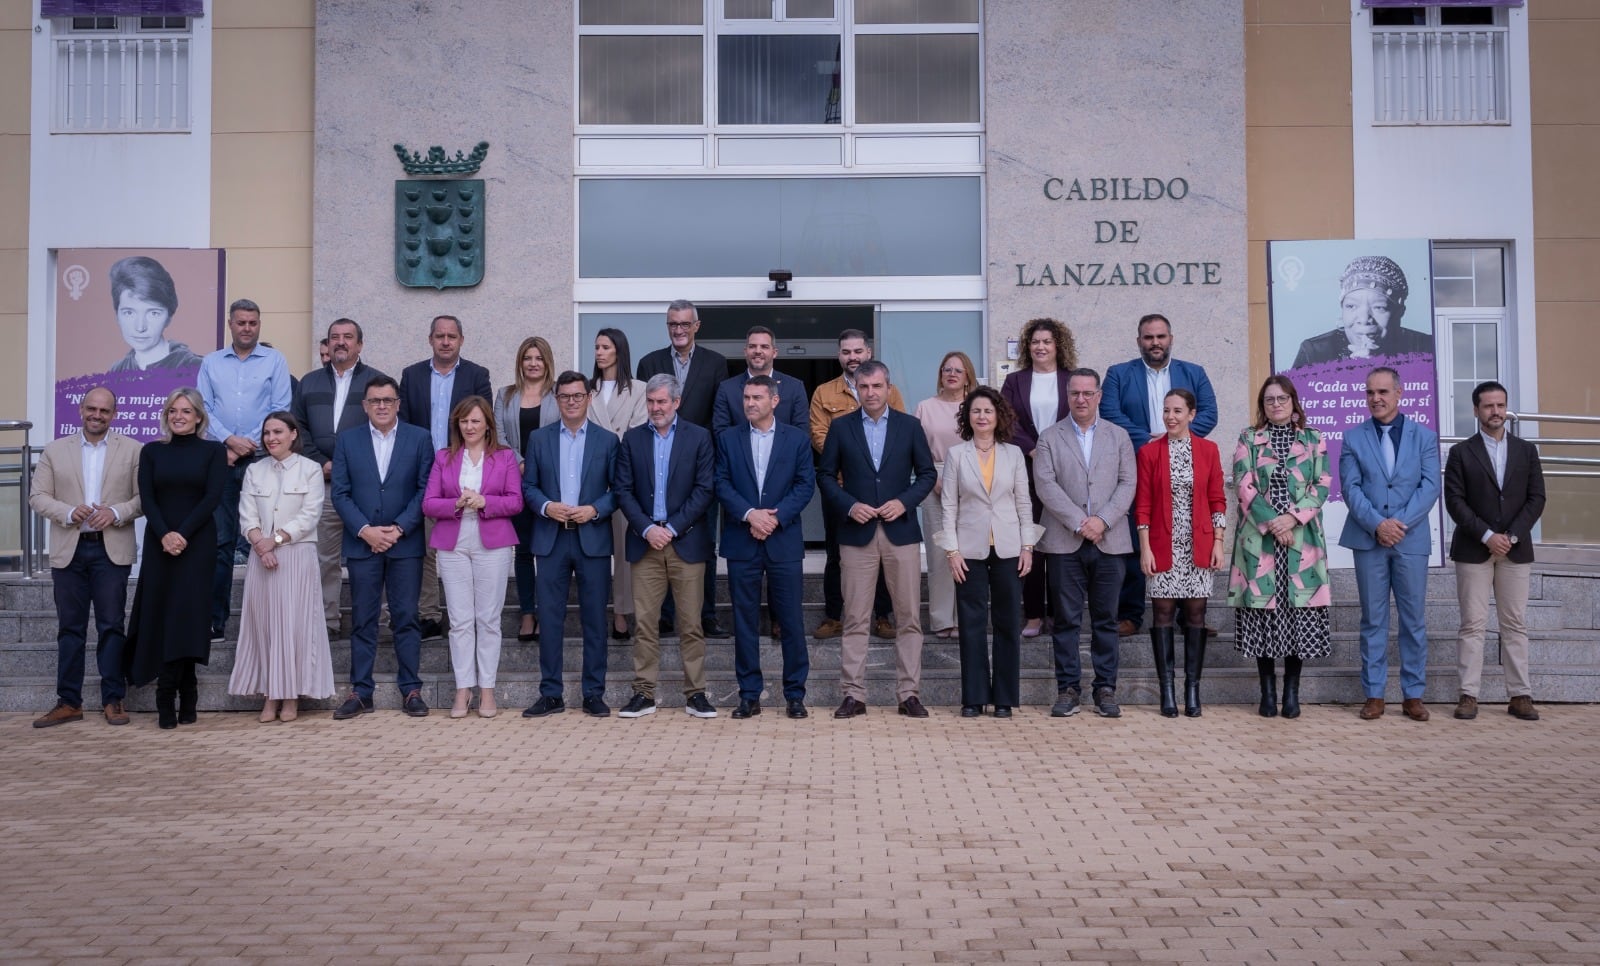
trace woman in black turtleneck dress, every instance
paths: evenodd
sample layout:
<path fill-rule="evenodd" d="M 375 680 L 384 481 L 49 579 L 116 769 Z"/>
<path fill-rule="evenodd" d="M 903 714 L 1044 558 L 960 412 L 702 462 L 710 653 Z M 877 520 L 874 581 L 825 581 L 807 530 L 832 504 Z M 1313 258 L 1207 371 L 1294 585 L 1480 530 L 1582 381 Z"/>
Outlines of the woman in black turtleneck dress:
<path fill-rule="evenodd" d="M 217 533 L 213 514 L 222 497 L 228 471 L 225 446 L 204 437 L 208 421 L 200 394 L 191 387 L 174 390 L 162 410 L 161 423 L 165 438 L 145 446 L 139 455 L 139 492 L 146 520 L 145 543 L 131 618 L 125 658 L 131 683 L 140 687 L 156 679 L 159 726 L 166 730 L 197 721 L 196 663 L 208 663 L 210 652 L 210 587 L 215 564 Z"/>

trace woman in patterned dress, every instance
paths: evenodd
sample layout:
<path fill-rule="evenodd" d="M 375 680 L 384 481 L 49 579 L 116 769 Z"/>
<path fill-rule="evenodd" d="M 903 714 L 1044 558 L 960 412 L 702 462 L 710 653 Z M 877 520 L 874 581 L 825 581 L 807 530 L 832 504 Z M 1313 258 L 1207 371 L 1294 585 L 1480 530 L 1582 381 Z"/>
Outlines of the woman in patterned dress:
<path fill-rule="evenodd" d="M 1198 717 L 1202 713 L 1199 688 L 1206 647 L 1206 607 L 1213 583 L 1212 572 L 1225 566 L 1224 542 L 1226 505 L 1218 446 L 1189 432 L 1198 405 L 1192 392 L 1179 388 L 1166 393 L 1162 412 L 1167 434 L 1146 444 L 1137 455 L 1137 484 L 1134 512 L 1139 537 L 1141 570 L 1147 577 L 1153 612 L 1152 643 L 1160 688 L 1161 713 L 1168 718 L 1177 716 L 1174 688 L 1175 616 L 1180 603 L 1184 610 L 1185 716 Z"/>
<path fill-rule="evenodd" d="M 1259 714 L 1265 718 L 1277 715 L 1275 659 L 1284 660 L 1282 715 L 1291 719 L 1300 715 L 1299 686 L 1303 660 L 1328 656 L 1331 650 L 1329 609 L 1331 594 L 1326 561 L 1326 543 L 1321 516 L 1332 480 L 1325 444 L 1320 432 L 1307 426 L 1296 388 L 1286 376 L 1276 375 L 1267 378 L 1258 393 L 1257 423 L 1241 431 L 1234 456 L 1234 476 L 1238 484 L 1240 517 L 1229 584 L 1229 604 L 1236 608 L 1236 645 L 1243 655 L 1257 659 L 1261 696 Z"/>

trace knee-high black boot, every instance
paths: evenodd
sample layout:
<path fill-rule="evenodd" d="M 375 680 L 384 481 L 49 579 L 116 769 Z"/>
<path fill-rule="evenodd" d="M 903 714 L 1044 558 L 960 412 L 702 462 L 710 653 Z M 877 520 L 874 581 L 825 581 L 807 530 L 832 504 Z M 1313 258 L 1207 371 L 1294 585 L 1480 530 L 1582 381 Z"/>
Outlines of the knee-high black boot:
<path fill-rule="evenodd" d="M 1300 716 L 1299 686 L 1303 660 L 1296 656 L 1290 655 L 1284 658 L 1283 693 L 1282 713 L 1284 717 L 1292 719 Z"/>
<path fill-rule="evenodd" d="M 1202 620 L 1199 625 L 1184 628 L 1185 698 L 1185 715 L 1189 717 L 1201 716 L 1202 710 L 1199 694 L 1199 686 L 1204 665 L 1206 644 L 1208 634 Z"/>
<path fill-rule="evenodd" d="M 1277 702 L 1277 694 L 1274 659 L 1263 657 L 1257 659 L 1260 690 L 1259 714 L 1263 717 L 1273 717 L 1278 715 Z"/>
<path fill-rule="evenodd" d="M 177 715 L 177 724 L 193 724 L 197 722 L 197 677 L 194 660 L 185 659 L 180 662 L 182 665 L 178 688 L 179 705 Z"/>
<path fill-rule="evenodd" d="M 1152 627 L 1150 631 L 1154 662 L 1157 671 L 1161 713 L 1165 717 L 1177 717 L 1177 712 L 1174 681 L 1175 673 L 1175 629 L 1170 626 L 1165 627 Z"/>

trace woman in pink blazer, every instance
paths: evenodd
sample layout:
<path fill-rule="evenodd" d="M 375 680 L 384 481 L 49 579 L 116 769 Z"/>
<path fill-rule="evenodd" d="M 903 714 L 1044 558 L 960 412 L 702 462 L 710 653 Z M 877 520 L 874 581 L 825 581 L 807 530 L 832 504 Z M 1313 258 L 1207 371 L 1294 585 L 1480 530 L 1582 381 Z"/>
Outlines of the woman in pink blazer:
<path fill-rule="evenodd" d="M 517 453 L 499 442 L 492 407 L 486 399 L 473 395 L 456 404 L 450 415 L 450 447 L 437 452 L 423 500 L 423 513 L 436 521 L 429 544 L 437 551 L 439 572 L 450 617 L 449 645 L 457 690 L 450 717 L 461 718 L 468 714 L 473 686 L 479 687 L 479 716 L 492 718 L 498 711 L 493 692 L 502 640 L 501 618 L 517 535 L 511 519 L 523 508 Z"/>

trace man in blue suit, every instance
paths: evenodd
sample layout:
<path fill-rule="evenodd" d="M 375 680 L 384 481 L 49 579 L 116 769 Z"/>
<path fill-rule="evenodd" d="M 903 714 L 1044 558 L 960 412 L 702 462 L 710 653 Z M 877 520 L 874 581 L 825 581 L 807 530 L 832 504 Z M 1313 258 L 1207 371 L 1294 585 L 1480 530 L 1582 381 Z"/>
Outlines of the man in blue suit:
<path fill-rule="evenodd" d="M 1366 381 L 1366 399 L 1372 419 L 1344 433 L 1339 464 L 1341 490 L 1349 513 L 1338 543 L 1353 551 L 1361 616 L 1362 681 L 1366 700 L 1359 717 L 1363 720 L 1381 719 L 1385 712 L 1384 695 L 1388 677 L 1387 639 L 1389 630 L 1391 590 L 1399 616 L 1399 645 L 1403 713 L 1419 722 L 1430 717 L 1423 701 L 1427 655 L 1424 609 L 1428 560 L 1431 550 L 1430 515 L 1442 489 L 1438 436 L 1417 421 L 1406 419 L 1399 411 L 1402 389 L 1398 372 L 1386 366 L 1373 369 Z"/>
<path fill-rule="evenodd" d="M 565 711 L 562 675 L 564 620 L 571 580 L 576 573 L 583 640 L 582 703 L 584 713 L 601 718 L 611 714 L 604 697 L 607 656 L 606 603 L 610 595 L 611 557 L 613 546 L 610 516 L 617 506 L 610 487 L 618 446 L 617 437 L 587 419 L 590 396 L 585 376 L 569 369 L 558 376 L 555 391 L 561 419 L 530 434 L 526 451 L 523 490 L 525 505 L 534 514 L 530 550 L 537 559 L 539 613 L 545 616 L 540 625 L 540 697 L 522 716 L 539 717 Z"/>
<path fill-rule="evenodd" d="M 890 374 L 883 362 L 865 361 L 855 371 L 855 386 L 861 402 L 861 411 L 840 416 L 829 427 L 817 473 L 827 511 L 837 515 L 841 560 L 844 622 L 841 647 L 841 688 L 845 697 L 833 717 L 846 718 L 866 714 L 866 670 L 869 628 L 879 570 L 882 566 L 896 617 L 897 696 L 900 714 L 921 719 L 929 716 L 919 697 L 923 637 L 920 623 L 921 533 L 914 510 L 931 491 L 937 477 L 931 451 L 919 420 L 890 408 Z"/>
<path fill-rule="evenodd" d="M 802 622 L 802 563 L 805 551 L 800 517 L 815 491 L 815 474 L 807 430 L 777 420 L 774 408 L 783 405 L 781 390 L 770 374 L 750 377 L 742 389 L 744 422 L 719 433 L 715 491 L 723 507 L 721 555 L 727 558 L 733 608 L 736 671 L 741 699 L 732 717 L 743 720 L 759 714 L 763 682 L 759 657 L 759 616 L 762 576 L 766 576 L 770 603 L 783 653 L 783 690 L 788 718 L 807 718 L 804 701 L 809 662 Z"/>
<path fill-rule="evenodd" d="M 748 330 L 744 352 L 747 368 L 745 372 L 722 381 L 718 388 L 714 404 L 711 428 L 715 438 L 720 439 L 724 430 L 732 426 L 742 427 L 749 424 L 745 413 L 744 388 L 749 380 L 758 376 L 768 376 L 775 384 L 775 417 L 778 422 L 792 426 L 809 435 L 809 404 L 804 384 L 796 378 L 775 371 L 774 366 L 776 355 L 775 338 L 771 329 L 757 325 Z"/>
<path fill-rule="evenodd" d="M 399 421 L 400 388 L 394 378 L 379 374 L 368 380 L 362 401 L 369 423 L 342 431 L 336 438 L 332 475 L 332 498 L 344 528 L 343 551 L 348 567 L 352 597 L 351 694 L 333 715 L 339 721 L 373 711 L 373 669 L 376 657 L 380 602 L 386 591 L 398 665 L 397 680 L 406 715 L 424 717 L 429 709 L 419 690 L 420 638 L 417 607 L 425 545 L 421 504 L 435 454 L 427 431 Z"/>
<path fill-rule="evenodd" d="M 1148 314 L 1139 319 L 1136 341 L 1141 357 L 1109 367 L 1103 384 L 1099 415 L 1127 431 L 1135 453 L 1152 438 L 1166 432 L 1161 419 L 1163 400 L 1170 389 L 1183 388 L 1195 393 L 1197 408 L 1190 432 L 1205 438 L 1218 423 L 1218 408 L 1214 391 L 1203 366 L 1171 358 L 1173 338 L 1170 322 L 1160 314 Z M 1146 580 L 1135 559 L 1126 570 L 1118 605 L 1118 635 L 1126 637 L 1137 633 L 1144 619 Z M 1130 529 L 1135 525 L 1130 514 Z"/>
<path fill-rule="evenodd" d="M 705 695 L 705 640 L 699 615 L 708 563 L 715 553 L 706 515 L 713 501 L 715 482 L 714 445 L 709 431 L 678 416 L 683 391 L 675 375 L 658 373 L 646 382 L 647 422 L 624 433 L 619 449 L 612 486 L 617 502 L 627 521 L 625 553 L 632 566 L 637 624 L 634 648 L 634 693 L 618 716 L 636 718 L 656 712 L 655 692 L 659 674 L 660 634 L 657 624 L 669 584 L 678 602 L 676 622 L 685 679 L 686 713 L 708 719 L 718 714 Z"/>

